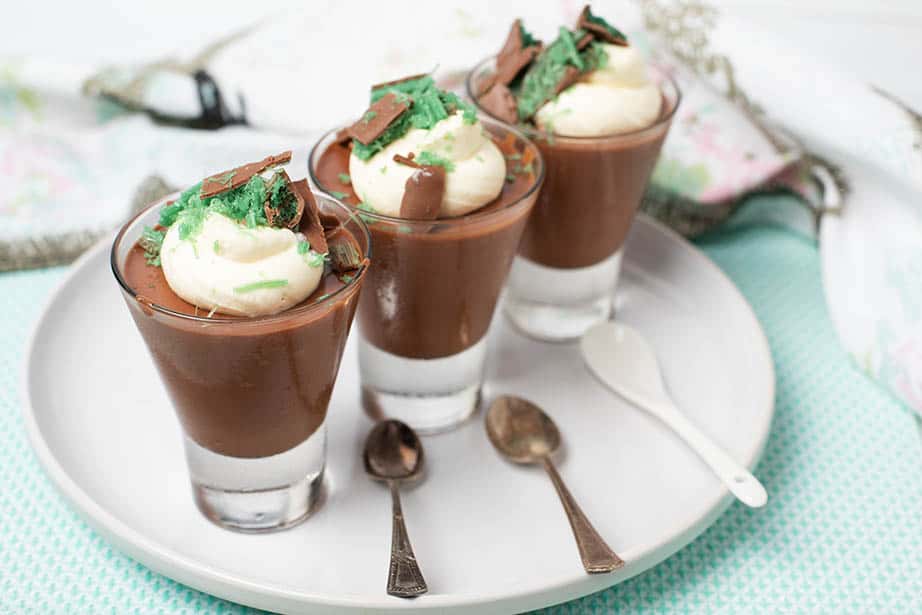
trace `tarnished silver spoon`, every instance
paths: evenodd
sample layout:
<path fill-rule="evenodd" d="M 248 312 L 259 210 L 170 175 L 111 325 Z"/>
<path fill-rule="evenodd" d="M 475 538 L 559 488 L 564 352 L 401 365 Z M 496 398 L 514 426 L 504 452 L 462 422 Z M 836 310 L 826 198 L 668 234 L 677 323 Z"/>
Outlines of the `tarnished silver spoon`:
<path fill-rule="evenodd" d="M 404 423 L 394 420 L 387 420 L 377 423 L 367 437 L 363 454 L 366 473 L 373 478 L 387 483 L 391 492 L 393 512 L 391 553 L 387 584 L 387 593 L 398 597 L 411 598 L 426 593 L 428 589 L 415 557 L 404 522 L 399 493 L 399 483 L 419 478 L 423 464 L 423 450 L 421 442 L 415 432 Z"/>
<path fill-rule="evenodd" d="M 605 542 L 594 528 L 573 498 L 553 464 L 550 457 L 560 446 L 560 433 L 550 417 L 534 404 L 526 400 L 511 396 L 501 396 L 493 402 L 486 416 L 486 427 L 489 438 L 496 449 L 509 460 L 523 464 L 542 464 L 553 482 L 565 510 L 575 538 L 584 568 L 587 573 L 607 573 L 622 567 L 624 563 Z"/>

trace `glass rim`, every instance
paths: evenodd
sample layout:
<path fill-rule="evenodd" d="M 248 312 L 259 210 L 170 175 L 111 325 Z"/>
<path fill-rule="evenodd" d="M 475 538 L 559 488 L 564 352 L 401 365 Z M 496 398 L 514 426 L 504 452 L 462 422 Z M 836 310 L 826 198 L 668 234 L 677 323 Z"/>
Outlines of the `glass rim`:
<path fill-rule="evenodd" d="M 342 209 L 348 218 L 357 223 L 361 230 L 365 248 L 363 261 L 352 280 L 322 299 L 306 305 L 291 308 L 278 313 L 252 317 L 230 317 L 225 315 L 208 317 L 179 312 L 153 302 L 143 302 L 144 305 L 157 312 L 173 318 L 205 324 L 223 324 L 248 325 L 268 323 L 283 320 L 315 311 L 330 304 L 348 290 L 360 283 L 369 266 L 372 253 L 372 245 L 370 233 L 367 226 L 353 210 L 330 194 L 313 192 L 315 196 L 320 196 Z M 110 267 L 122 290 L 136 299 L 144 294 L 134 290 L 121 273 L 117 260 L 117 252 L 128 230 L 143 216 L 170 199 L 180 195 L 182 191 L 176 191 L 153 202 L 131 217 L 121 228 L 114 239 L 110 251 Z"/>
<path fill-rule="evenodd" d="M 663 67 L 658 62 L 652 62 L 647 65 L 660 75 L 675 91 L 675 99 L 667 113 L 661 116 L 650 125 L 630 131 L 597 136 L 571 136 L 554 134 L 526 124 L 516 124 L 525 134 L 548 141 L 562 141 L 581 142 L 606 141 L 632 138 L 661 127 L 671 121 L 679 108 L 683 96 L 682 91 L 674 77 Z M 479 112 L 498 122 L 505 123 L 490 113 L 480 105 L 473 91 L 473 78 L 486 64 L 496 59 L 496 55 L 490 55 L 476 63 L 464 79 L 466 95 Z M 659 86 L 661 93 L 663 87 Z"/>
<path fill-rule="evenodd" d="M 434 224 L 454 226 L 461 226 L 498 217 L 510 210 L 519 208 L 542 187 L 546 174 L 546 163 L 538 145 L 518 128 L 499 121 L 488 114 L 478 113 L 478 120 L 484 120 L 488 123 L 510 132 L 535 149 L 536 158 L 541 164 L 534 182 L 525 193 L 506 206 L 498 210 L 483 212 L 474 211 L 470 213 L 454 217 L 430 219 L 403 218 L 360 209 L 358 207 L 343 203 L 343 205 L 360 216 L 366 216 L 375 220 L 392 224 L 417 225 L 425 225 L 430 226 Z M 314 162 L 317 157 L 319 147 L 331 136 L 348 126 L 344 125 L 328 130 L 311 147 L 307 161 L 309 177 L 314 186 L 325 195 L 330 195 L 319 181 L 314 168 Z"/>

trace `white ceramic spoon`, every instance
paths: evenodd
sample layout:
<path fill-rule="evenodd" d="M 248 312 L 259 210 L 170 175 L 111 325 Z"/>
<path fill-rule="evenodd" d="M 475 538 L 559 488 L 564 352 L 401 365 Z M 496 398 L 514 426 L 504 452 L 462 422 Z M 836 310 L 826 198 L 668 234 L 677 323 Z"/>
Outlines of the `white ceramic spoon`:
<path fill-rule="evenodd" d="M 610 321 L 596 325 L 587 331 L 580 342 L 584 359 L 592 372 L 605 384 L 625 399 L 655 416 L 672 429 L 707 463 L 735 496 L 746 505 L 756 508 L 766 505 L 768 496 L 764 486 L 744 467 L 738 463 L 700 431 L 676 406 L 664 387 L 658 362 L 653 348 L 641 334 L 627 325 Z"/>

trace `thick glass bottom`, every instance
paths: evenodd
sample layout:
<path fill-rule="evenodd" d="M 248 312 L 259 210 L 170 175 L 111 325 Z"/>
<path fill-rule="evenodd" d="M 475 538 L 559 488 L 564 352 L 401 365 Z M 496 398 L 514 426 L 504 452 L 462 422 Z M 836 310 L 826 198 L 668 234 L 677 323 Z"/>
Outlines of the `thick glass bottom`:
<path fill-rule="evenodd" d="M 325 454 L 325 424 L 300 445 L 276 455 L 262 458 L 239 458 L 219 454 L 202 447 L 186 436 L 185 441 L 186 454 L 195 502 L 204 516 L 218 525 L 228 529 L 246 532 L 265 532 L 289 528 L 301 522 L 317 509 L 322 499 L 322 482 Z"/>
<path fill-rule="evenodd" d="M 433 359 L 412 359 L 398 356 L 381 350 L 360 337 L 359 354 L 363 405 L 367 414 L 376 421 L 387 418 L 401 420 L 421 434 L 431 434 L 447 431 L 456 427 L 474 414 L 479 407 L 481 386 L 486 355 L 486 339 L 455 355 Z"/>
<path fill-rule="evenodd" d="M 620 271 L 622 256 L 622 249 L 603 261 L 585 268 L 561 269 L 543 266 L 521 257 L 516 257 L 510 273 L 503 309 L 507 317 L 516 329 L 529 336 L 542 341 L 563 342 L 578 339 L 592 326 L 609 318 L 612 312 L 614 291 Z"/>

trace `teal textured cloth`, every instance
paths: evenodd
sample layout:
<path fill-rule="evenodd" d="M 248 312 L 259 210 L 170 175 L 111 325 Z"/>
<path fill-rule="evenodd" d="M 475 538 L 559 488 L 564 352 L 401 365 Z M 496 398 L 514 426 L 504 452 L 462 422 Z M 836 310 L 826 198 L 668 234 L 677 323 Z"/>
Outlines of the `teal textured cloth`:
<path fill-rule="evenodd" d="M 654 569 L 610 589 L 542 611 L 551 614 L 616 612 L 670 614 L 753 613 L 922 613 L 922 430 L 912 414 L 852 368 L 837 343 L 824 303 L 816 248 L 781 231 L 762 229 L 724 233 L 700 242 L 700 246 L 728 273 L 753 306 L 768 336 L 777 370 L 777 412 L 763 460 L 755 471 L 770 492 L 769 506 L 756 512 L 736 503 L 695 542 Z M 20 416 L 19 378 L 26 335 L 39 306 L 64 273 L 59 269 L 0 275 L 0 512 L 0 613 L 254 613 L 249 609 L 203 594 L 158 575 L 114 549 L 85 524 L 49 484 L 29 448 Z"/>

